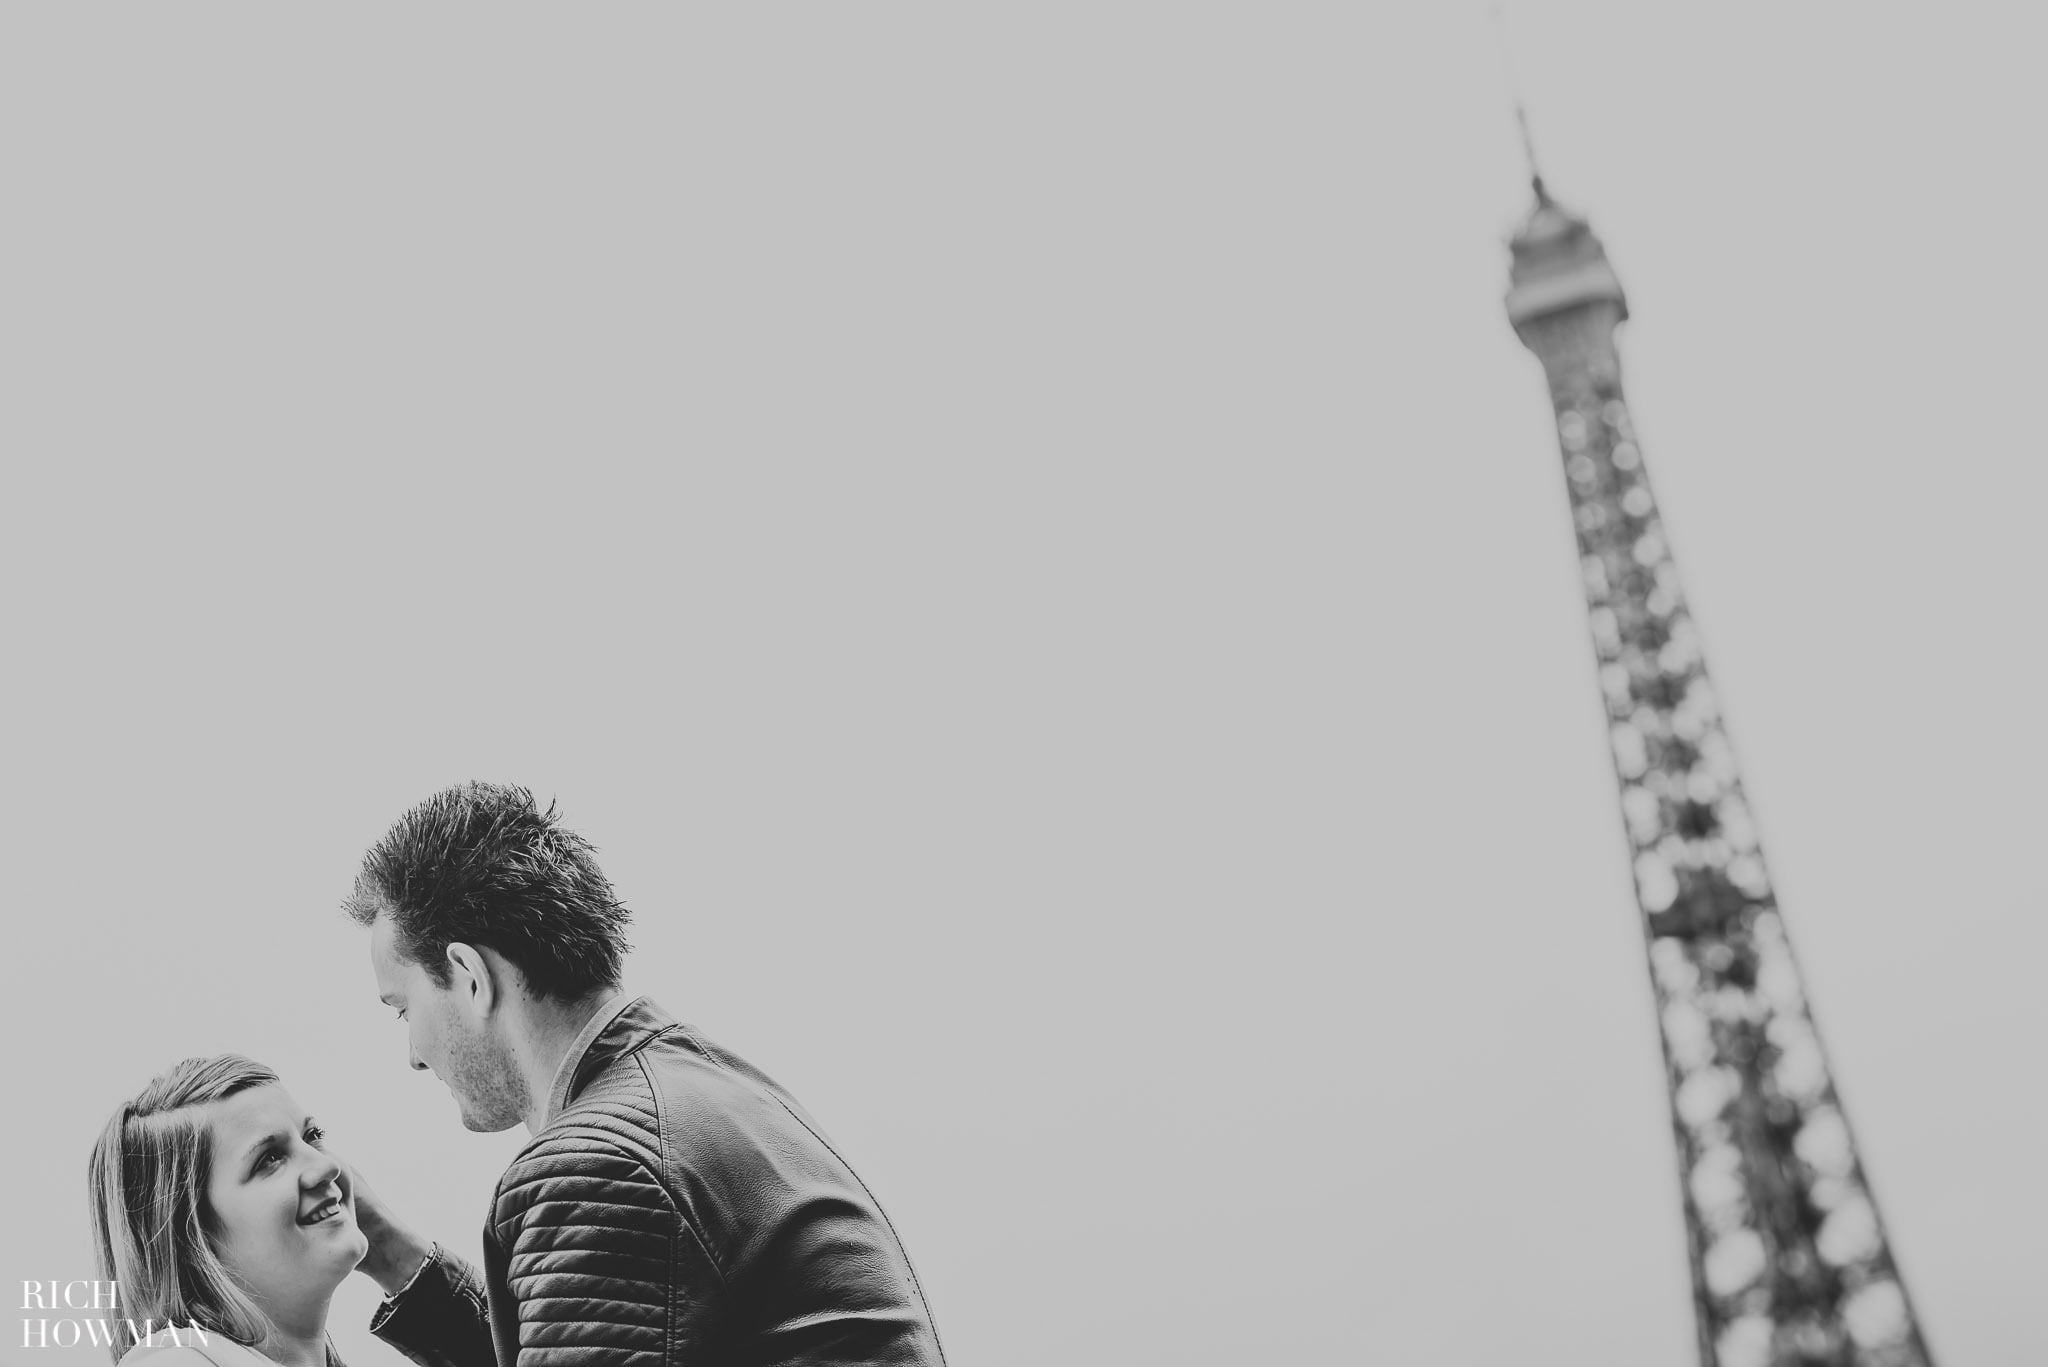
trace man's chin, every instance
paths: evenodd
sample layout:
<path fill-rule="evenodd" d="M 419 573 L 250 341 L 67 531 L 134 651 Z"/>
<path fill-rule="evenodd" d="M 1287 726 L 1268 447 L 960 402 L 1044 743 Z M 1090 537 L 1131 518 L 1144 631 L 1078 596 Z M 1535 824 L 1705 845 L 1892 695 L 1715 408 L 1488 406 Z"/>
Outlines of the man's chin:
<path fill-rule="evenodd" d="M 514 1116 L 503 1118 L 494 1115 L 478 1113 L 458 1102 L 458 1114 L 463 1127 L 470 1132 L 488 1134 L 499 1133 L 513 1128 L 521 1123 L 522 1117 Z"/>

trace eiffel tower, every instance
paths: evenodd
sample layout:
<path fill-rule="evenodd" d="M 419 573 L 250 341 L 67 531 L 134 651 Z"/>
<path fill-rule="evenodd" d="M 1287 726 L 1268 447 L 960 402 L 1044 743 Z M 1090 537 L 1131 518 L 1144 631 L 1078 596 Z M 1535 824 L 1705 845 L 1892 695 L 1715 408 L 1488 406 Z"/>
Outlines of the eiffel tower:
<path fill-rule="evenodd" d="M 1659 1025 L 1679 1167 L 1701 1367 L 1929 1367 L 1931 1363 L 1846 1122 L 1781 919 L 1715 695 L 1624 399 L 1614 333 L 1628 313 L 1621 285 L 1585 220 L 1553 202 L 1531 164 L 1535 203 L 1512 237 L 1507 314 L 1519 338 L 1541 361 L 1549 384 Z"/>

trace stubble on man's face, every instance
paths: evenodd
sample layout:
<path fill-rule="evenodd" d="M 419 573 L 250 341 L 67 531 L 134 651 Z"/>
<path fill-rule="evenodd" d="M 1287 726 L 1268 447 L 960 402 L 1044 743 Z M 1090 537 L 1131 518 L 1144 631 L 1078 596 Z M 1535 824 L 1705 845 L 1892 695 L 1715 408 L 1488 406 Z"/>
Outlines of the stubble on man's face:
<path fill-rule="evenodd" d="M 471 1025 L 450 1002 L 443 1060 L 434 1068 L 455 1099 L 464 1128 L 476 1133 L 499 1133 L 523 1122 L 531 1111 L 531 1092 L 509 1048 L 492 1030 Z"/>

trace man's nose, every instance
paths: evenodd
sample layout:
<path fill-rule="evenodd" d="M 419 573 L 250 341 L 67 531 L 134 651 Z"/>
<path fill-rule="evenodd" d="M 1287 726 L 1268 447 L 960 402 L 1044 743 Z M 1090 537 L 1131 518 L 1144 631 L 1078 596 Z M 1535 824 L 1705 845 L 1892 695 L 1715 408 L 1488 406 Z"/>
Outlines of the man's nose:
<path fill-rule="evenodd" d="M 408 1061 L 410 1068 L 416 1071 L 427 1071 L 428 1067 L 419 1057 L 408 1040 Z"/>

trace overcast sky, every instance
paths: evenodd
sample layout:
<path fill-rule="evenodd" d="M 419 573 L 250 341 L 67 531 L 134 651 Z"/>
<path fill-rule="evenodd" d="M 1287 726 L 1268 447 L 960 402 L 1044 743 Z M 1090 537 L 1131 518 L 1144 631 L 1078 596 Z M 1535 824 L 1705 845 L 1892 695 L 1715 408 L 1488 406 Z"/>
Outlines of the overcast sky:
<path fill-rule="evenodd" d="M 493 1181 L 522 1136 L 471 1137 L 374 996 L 365 937 L 336 910 L 362 849 L 414 800 L 473 776 L 557 796 L 637 914 L 631 981 L 795 1090 L 855 1161 L 905 1234 L 955 1364 L 1689 1363 L 1693 1349 L 1676 1177 L 1648 990 L 1546 393 L 1499 304 L 1526 179 L 1484 6 L 1086 5 L 752 8 L 739 15 L 355 6 L 342 13 L 54 5 L 0 16 L 0 425 L 7 611 L 4 729 L 9 1165 L 0 1179 L 0 1280 L 89 1277 L 82 1167 L 107 1113 L 176 1058 L 232 1048 L 270 1062 L 393 1201 L 449 1246 L 473 1254 Z M 1925 1329 L 1946 1367 L 2046 1362 L 2042 1090 L 2044 548 L 2042 22 L 2023 6 L 1557 4 L 1510 5 L 1518 69 L 1550 187 L 1593 220 L 1629 293 L 1625 383 L 1838 1081 Z M 351 1367 L 398 1365 L 363 1329 L 375 1289 L 356 1278 L 333 1322 Z M 46 1363 L 8 1328 L 0 1362 Z"/>

